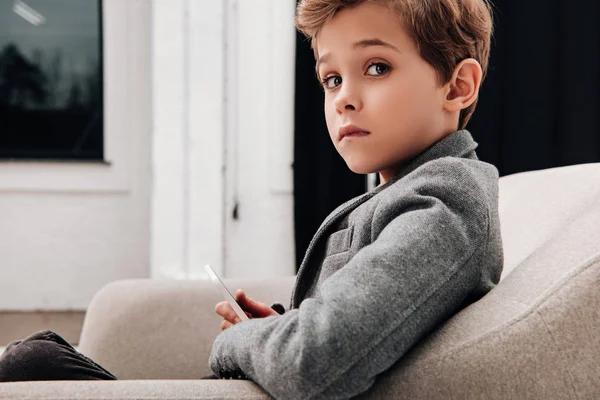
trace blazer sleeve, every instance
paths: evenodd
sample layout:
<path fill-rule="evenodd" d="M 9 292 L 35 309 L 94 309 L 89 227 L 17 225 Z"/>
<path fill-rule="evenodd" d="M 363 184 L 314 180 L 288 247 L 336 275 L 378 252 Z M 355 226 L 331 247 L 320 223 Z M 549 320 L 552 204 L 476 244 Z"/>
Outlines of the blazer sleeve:
<path fill-rule="evenodd" d="M 488 239 L 489 209 L 484 193 L 465 167 L 454 161 L 443 166 L 443 173 L 435 169 L 423 173 L 403 187 L 401 196 L 384 195 L 374 212 L 371 229 L 372 243 L 362 249 L 344 266 L 323 283 L 316 297 L 305 299 L 297 309 L 288 310 L 284 315 L 246 321 L 229 328 L 216 338 L 209 361 L 211 369 L 218 377 L 247 376 L 276 398 L 347 398 L 366 391 L 374 382 L 376 376 L 391 367 L 421 338 L 457 311 L 478 282 L 481 269 L 479 260 Z"/>

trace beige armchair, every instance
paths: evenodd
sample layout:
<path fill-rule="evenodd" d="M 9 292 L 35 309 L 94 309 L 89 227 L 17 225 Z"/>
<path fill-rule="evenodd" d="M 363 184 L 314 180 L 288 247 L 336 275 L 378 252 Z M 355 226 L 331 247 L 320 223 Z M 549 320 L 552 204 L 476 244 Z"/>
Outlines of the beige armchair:
<path fill-rule="evenodd" d="M 500 212 L 505 253 L 505 269 L 500 284 L 481 300 L 461 311 L 420 343 L 391 369 L 380 377 L 372 388 L 360 397 L 372 399 L 597 399 L 600 392 L 600 164 L 587 164 L 511 175 L 500 179 Z M 120 380 L 97 382 L 25 382 L 0 384 L 0 399 L 267 399 L 268 395 L 251 381 L 198 380 L 209 373 L 207 361 L 213 339 L 219 332 L 219 319 L 214 313 L 214 304 L 222 299 L 208 282 L 130 280 L 116 282 L 104 287 L 94 298 L 86 315 L 79 350 L 113 372 Z M 243 287 L 254 297 L 267 302 L 277 301 L 287 304 L 294 277 L 263 281 L 230 280 L 225 283 L 232 288 Z"/>

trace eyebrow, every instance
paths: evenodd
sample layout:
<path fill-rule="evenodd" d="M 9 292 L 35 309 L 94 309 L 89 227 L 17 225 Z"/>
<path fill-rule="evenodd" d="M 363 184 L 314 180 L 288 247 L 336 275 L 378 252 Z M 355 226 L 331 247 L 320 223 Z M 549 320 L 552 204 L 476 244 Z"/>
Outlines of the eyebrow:
<path fill-rule="evenodd" d="M 399 53 L 402 53 L 397 47 L 391 44 L 376 38 L 371 39 L 365 39 L 355 43 L 352 45 L 353 49 L 365 48 L 369 47 L 378 46 L 385 47 L 393 50 Z M 326 53 L 318 59 L 314 70 L 318 73 L 319 66 L 323 63 L 327 62 L 331 58 L 331 53 Z"/>

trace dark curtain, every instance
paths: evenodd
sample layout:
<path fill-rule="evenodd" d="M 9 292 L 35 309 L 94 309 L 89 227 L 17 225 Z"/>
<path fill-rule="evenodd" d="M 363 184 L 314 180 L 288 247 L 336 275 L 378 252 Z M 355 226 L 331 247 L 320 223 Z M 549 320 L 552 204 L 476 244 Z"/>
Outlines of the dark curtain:
<path fill-rule="evenodd" d="M 600 2 L 589 0 L 526 0 L 495 0 L 496 32 L 491 55 L 489 74 L 482 87 L 479 105 L 468 127 L 479 144 L 478 153 L 480 158 L 497 166 L 501 175 L 560 166 L 600 161 L 599 103 L 600 83 L 600 26 L 597 22 L 600 17 Z"/>
<path fill-rule="evenodd" d="M 488 75 L 482 87 L 477 109 L 468 127 L 479 145 L 477 151 L 481 160 L 494 164 L 499 170 L 501 176 L 518 172 L 600 161 L 599 102 L 600 90 L 600 23 L 600 1 L 587 0 L 495 0 L 495 31 Z M 365 191 L 365 178 L 349 171 L 331 143 L 325 125 L 323 111 L 323 93 L 315 78 L 313 53 L 303 35 L 297 35 L 295 114 L 295 167 L 294 171 L 296 255 L 298 267 L 312 237 L 325 217 L 339 204 Z"/>

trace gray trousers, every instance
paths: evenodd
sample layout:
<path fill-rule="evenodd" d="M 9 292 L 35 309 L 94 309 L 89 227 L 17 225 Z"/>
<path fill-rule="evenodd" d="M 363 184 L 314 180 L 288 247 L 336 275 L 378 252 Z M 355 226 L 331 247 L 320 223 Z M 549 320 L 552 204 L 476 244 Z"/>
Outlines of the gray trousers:
<path fill-rule="evenodd" d="M 0 382 L 48 380 L 116 380 L 117 378 L 107 370 L 89 358 L 80 353 L 62 337 L 50 330 L 43 330 L 35 333 L 24 339 L 11 342 L 0 357 Z M 214 374 L 201 379 L 218 379 Z"/>
<path fill-rule="evenodd" d="M 11 342 L 0 357 L 0 382 L 46 380 L 116 380 L 117 378 L 101 366 L 79 352 L 58 334 L 48 330 L 44 330 L 35 333 L 24 339 Z"/>

